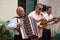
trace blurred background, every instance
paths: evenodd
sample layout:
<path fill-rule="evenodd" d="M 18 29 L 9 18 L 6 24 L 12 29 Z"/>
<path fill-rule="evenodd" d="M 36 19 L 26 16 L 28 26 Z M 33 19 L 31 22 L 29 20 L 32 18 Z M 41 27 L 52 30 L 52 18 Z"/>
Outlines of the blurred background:
<path fill-rule="evenodd" d="M 60 16 L 60 0 L 0 0 L 0 40 L 13 40 L 14 32 L 10 30 L 11 31 L 6 30 L 6 28 L 5 28 L 7 24 L 8 24 L 12 17 L 13 18 L 15 15 L 16 17 L 16 9 L 18 6 L 22 6 L 25 10 L 27 16 L 31 11 L 35 10 L 34 9 L 34 6 L 38 3 L 46 4 L 47 5 L 52 6 L 52 12 L 53 16 L 58 17 Z M 51 30 L 52 34 L 51 32 L 52 38 L 52 40 L 60 40 L 60 23 L 53 25 L 53 27 L 51 27 Z"/>

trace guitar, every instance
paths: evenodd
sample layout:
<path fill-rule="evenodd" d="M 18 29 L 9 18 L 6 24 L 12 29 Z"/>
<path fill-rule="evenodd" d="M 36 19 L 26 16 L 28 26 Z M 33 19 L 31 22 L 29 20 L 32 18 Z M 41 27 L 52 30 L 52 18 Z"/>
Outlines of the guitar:
<path fill-rule="evenodd" d="M 43 19 L 43 18 L 39 20 L 37 20 L 37 24 L 39 21 L 40 25 L 38 27 L 39 29 L 43 29 L 47 27 L 47 24 L 53 21 L 55 22 L 60 21 L 60 17 L 54 17 L 54 18 L 48 21 L 45 20 L 47 19 Z"/>

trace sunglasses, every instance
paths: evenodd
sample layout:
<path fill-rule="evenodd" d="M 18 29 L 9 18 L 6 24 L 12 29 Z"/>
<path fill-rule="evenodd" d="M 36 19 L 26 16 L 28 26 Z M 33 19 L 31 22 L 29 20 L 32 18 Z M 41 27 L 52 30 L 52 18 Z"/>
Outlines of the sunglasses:
<path fill-rule="evenodd" d="M 39 10 L 42 10 L 42 8 L 39 8 Z"/>

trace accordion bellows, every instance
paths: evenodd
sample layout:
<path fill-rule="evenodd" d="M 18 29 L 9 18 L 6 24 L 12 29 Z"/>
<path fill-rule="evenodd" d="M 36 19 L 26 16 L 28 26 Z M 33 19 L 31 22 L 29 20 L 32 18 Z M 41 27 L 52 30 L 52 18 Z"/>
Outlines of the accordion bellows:
<path fill-rule="evenodd" d="M 26 38 L 31 37 L 35 35 L 36 36 L 38 36 L 38 27 L 36 22 L 34 18 L 31 17 L 27 18 L 29 17 L 25 17 L 24 16 L 23 21 L 24 26 L 19 29 L 22 29 L 21 33 L 22 35 L 23 40 L 25 38 Z M 26 37 L 26 36 L 27 36 L 28 37 Z"/>

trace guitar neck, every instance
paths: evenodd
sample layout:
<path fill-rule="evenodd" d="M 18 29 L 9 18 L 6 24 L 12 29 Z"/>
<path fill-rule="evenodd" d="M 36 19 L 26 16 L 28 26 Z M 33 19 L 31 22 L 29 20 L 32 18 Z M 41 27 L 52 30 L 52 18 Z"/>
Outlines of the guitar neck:
<path fill-rule="evenodd" d="M 55 19 L 51 20 L 45 22 L 46 24 L 50 22 L 55 21 L 53 20 Z"/>
<path fill-rule="evenodd" d="M 60 17 L 56 17 L 51 20 L 47 21 L 47 23 L 54 21 L 60 21 Z"/>
<path fill-rule="evenodd" d="M 46 24 L 53 21 L 58 20 L 56 21 L 60 20 L 59 18 L 52 18 L 54 19 L 44 22 L 40 23 L 41 25 Z"/>

